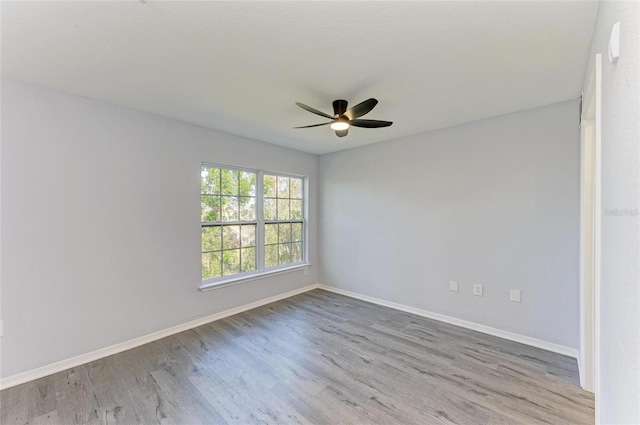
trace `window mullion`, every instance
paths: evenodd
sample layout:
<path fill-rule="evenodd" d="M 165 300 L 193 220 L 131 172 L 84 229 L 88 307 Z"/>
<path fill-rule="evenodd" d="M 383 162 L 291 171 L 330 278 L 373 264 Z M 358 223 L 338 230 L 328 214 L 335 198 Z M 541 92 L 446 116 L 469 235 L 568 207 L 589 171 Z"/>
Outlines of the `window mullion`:
<path fill-rule="evenodd" d="M 257 171 L 256 192 L 256 217 L 257 221 L 256 236 L 256 269 L 261 272 L 265 269 L 265 260 L 264 262 L 265 254 L 265 226 L 263 214 L 263 199 L 264 195 L 263 186 L 263 171 Z"/>

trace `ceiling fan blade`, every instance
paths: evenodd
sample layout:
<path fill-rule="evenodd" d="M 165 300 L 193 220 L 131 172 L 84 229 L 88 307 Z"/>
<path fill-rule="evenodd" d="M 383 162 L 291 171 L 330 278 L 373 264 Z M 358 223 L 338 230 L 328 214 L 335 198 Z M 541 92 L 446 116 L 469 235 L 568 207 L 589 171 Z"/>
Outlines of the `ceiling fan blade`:
<path fill-rule="evenodd" d="M 360 119 L 350 120 L 349 124 L 354 127 L 373 128 L 386 127 L 391 126 L 394 122 L 375 120 Z"/>
<path fill-rule="evenodd" d="M 328 123 L 324 123 L 311 125 L 304 126 L 294 127 L 294 129 L 304 128 L 308 128 L 322 126 L 330 124 L 330 122 L 326 122 Z"/>
<path fill-rule="evenodd" d="M 308 106 L 299 102 L 296 102 L 296 105 L 312 113 L 331 119 L 335 118 L 334 117 L 318 110 Z"/>
<path fill-rule="evenodd" d="M 336 130 L 335 132 L 338 137 L 345 137 L 348 133 L 348 129 L 344 129 L 346 130 Z"/>
<path fill-rule="evenodd" d="M 370 98 L 354 106 L 344 113 L 349 120 L 353 120 L 362 116 L 369 112 L 377 105 L 378 101 L 374 98 Z"/>

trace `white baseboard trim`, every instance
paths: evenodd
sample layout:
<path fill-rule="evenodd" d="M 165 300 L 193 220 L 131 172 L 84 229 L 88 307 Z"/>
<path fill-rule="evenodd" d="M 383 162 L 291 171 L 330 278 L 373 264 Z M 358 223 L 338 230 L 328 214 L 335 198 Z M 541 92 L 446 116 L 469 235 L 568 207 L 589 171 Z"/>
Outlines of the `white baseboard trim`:
<path fill-rule="evenodd" d="M 579 351 L 573 348 L 506 331 L 464 320 L 397 303 L 341 289 L 323 284 L 319 284 L 318 288 L 357 299 L 421 316 L 480 332 L 505 339 L 539 348 L 574 358 L 578 359 L 579 355 Z"/>
<path fill-rule="evenodd" d="M 290 291 L 217 313 L 136 338 L 88 353 L 83 354 L 11 376 L 0 380 L 0 389 L 4 389 L 21 384 L 78 366 L 155 341 L 168 336 L 187 330 L 249 310 L 306 292 L 318 288 L 318 284 L 313 284 L 294 290 Z"/>
<path fill-rule="evenodd" d="M 584 370 L 583 363 L 583 358 L 579 355 L 577 358 L 578 373 L 579 379 L 579 383 L 581 388 L 586 390 L 585 385 L 585 378 L 583 368 Z"/>

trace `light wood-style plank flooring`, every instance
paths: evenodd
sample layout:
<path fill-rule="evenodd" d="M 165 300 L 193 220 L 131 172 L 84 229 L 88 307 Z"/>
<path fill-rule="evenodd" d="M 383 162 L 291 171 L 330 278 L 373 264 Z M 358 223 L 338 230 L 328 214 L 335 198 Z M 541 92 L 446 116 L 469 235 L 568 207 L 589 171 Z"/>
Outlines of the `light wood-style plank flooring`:
<path fill-rule="evenodd" d="M 0 391 L 2 425 L 18 424 L 371 424 L 592 424 L 594 420 L 594 396 L 578 388 L 576 360 L 564 356 L 402 312 L 320 290 L 315 290 L 221 320 L 121 353 L 18 386 Z"/>

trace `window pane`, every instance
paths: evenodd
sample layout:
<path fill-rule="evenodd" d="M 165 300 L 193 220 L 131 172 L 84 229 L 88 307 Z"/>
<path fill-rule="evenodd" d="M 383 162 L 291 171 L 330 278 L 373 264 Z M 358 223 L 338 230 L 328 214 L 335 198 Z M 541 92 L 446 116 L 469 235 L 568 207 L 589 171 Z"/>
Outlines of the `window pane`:
<path fill-rule="evenodd" d="M 290 198 L 301 199 L 302 199 L 303 179 L 297 178 L 291 178 L 290 181 Z"/>
<path fill-rule="evenodd" d="M 278 242 L 278 224 L 266 224 L 265 227 L 265 244 L 277 244 Z"/>
<path fill-rule="evenodd" d="M 220 169 L 216 168 L 201 167 L 201 194 L 220 194 Z"/>
<path fill-rule="evenodd" d="M 241 272 L 244 272 L 256 270 L 255 248 L 245 248 L 241 250 Z"/>
<path fill-rule="evenodd" d="M 230 249 L 235 249 L 240 247 L 240 226 L 223 226 L 223 249 L 227 250 Z"/>
<path fill-rule="evenodd" d="M 288 220 L 290 219 L 289 208 L 289 200 L 287 199 L 278 199 L 277 202 L 278 211 L 277 212 L 277 219 L 280 220 Z"/>
<path fill-rule="evenodd" d="M 263 180 L 263 192 L 265 197 L 276 198 L 277 190 L 277 180 L 276 176 L 270 175 L 265 174 Z"/>
<path fill-rule="evenodd" d="M 220 196 L 205 195 L 201 195 L 201 222 L 214 222 L 219 220 L 220 216 Z"/>
<path fill-rule="evenodd" d="M 288 242 L 292 241 L 291 240 L 291 223 L 287 223 L 283 224 L 282 223 L 278 225 L 279 227 L 279 243 Z"/>
<path fill-rule="evenodd" d="M 276 220 L 276 199 L 265 198 L 263 201 L 264 206 L 264 210 L 263 214 L 264 216 L 264 220 Z"/>
<path fill-rule="evenodd" d="M 212 227 L 202 227 L 202 251 L 218 251 L 222 249 L 221 246 L 222 239 L 221 236 L 221 226 L 214 226 Z"/>
<path fill-rule="evenodd" d="M 302 241 L 302 232 L 303 224 L 301 223 L 292 223 L 292 241 Z"/>
<path fill-rule="evenodd" d="M 240 221 L 256 221 L 256 211 L 255 198 L 245 197 L 239 197 L 240 211 Z"/>
<path fill-rule="evenodd" d="M 241 246 L 246 247 L 255 246 L 255 233 L 256 225 L 241 225 Z"/>
<path fill-rule="evenodd" d="M 206 253 L 202 254 L 202 280 L 211 279 L 221 276 L 221 252 L 213 252 L 211 253 Z"/>
<path fill-rule="evenodd" d="M 239 273 L 240 269 L 240 249 L 225 251 L 222 252 L 223 264 L 223 275 L 226 276 L 235 274 Z"/>
<path fill-rule="evenodd" d="M 291 219 L 302 219 L 302 201 L 300 200 L 291 200 L 290 204 L 291 212 Z"/>
<path fill-rule="evenodd" d="M 280 177 L 280 175 L 277 179 L 278 183 L 278 193 L 277 197 L 280 198 L 289 198 L 289 178 L 287 177 Z"/>
<path fill-rule="evenodd" d="M 238 197 L 225 196 L 221 197 L 222 205 L 222 216 L 221 221 L 225 222 L 235 221 L 239 221 L 238 211 L 239 213 Z"/>
<path fill-rule="evenodd" d="M 302 260 L 302 244 L 303 243 L 300 242 L 296 243 L 292 243 L 291 245 L 292 249 L 291 254 L 291 261 L 295 263 L 296 262 L 301 262 Z"/>
<path fill-rule="evenodd" d="M 278 245 L 279 249 L 279 264 L 286 264 L 291 262 L 291 244 L 287 243 L 285 244 L 280 244 Z"/>
<path fill-rule="evenodd" d="M 265 268 L 268 268 L 273 267 L 278 265 L 278 245 L 268 245 L 266 246 L 265 247 Z"/>
<path fill-rule="evenodd" d="M 221 195 L 233 195 L 237 196 L 239 193 L 238 189 L 239 171 L 235 170 L 221 169 Z"/>
<path fill-rule="evenodd" d="M 256 173 L 248 172 L 240 172 L 239 177 L 239 196 L 255 196 L 256 192 Z"/>

